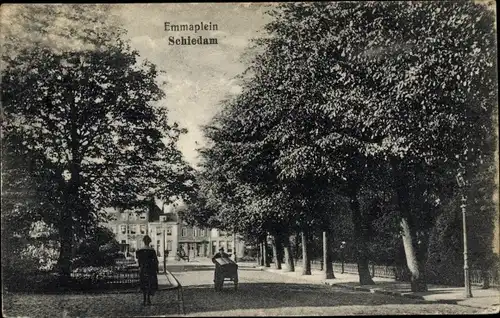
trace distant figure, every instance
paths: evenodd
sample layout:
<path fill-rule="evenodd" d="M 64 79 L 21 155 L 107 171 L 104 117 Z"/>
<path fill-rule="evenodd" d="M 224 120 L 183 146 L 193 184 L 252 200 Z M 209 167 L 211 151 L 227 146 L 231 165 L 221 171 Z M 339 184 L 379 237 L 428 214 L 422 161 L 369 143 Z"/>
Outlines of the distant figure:
<path fill-rule="evenodd" d="M 193 247 L 192 246 L 188 253 L 188 261 L 193 260 L 195 257 L 195 251 Z"/>
<path fill-rule="evenodd" d="M 177 254 L 179 258 L 180 259 L 184 260 L 188 260 L 189 262 L 189 259 L 187 255 L 182 246 L 181 245 L 178 249 Z"/>
<path fill-rule="evenodd" d="M 228 254 L 224 252 L 224 248 L 222 247 L 220 247 L 219 250 L 219 252 L 215 254 L 212 258 L 212 261 L 215 265 L 215 260 L 218 258 L 229 258 L 229 256 Z"/>
<path fill-rule="evenodd" d="M 152 305 L 151 304 L 150 296 L 154 296 L 155 291 L 158 289 L 158 279 L 157 274 L 159 270 L 159 267 L 157 255 L 154 249 L 148 245 L 151 243 L 151 239 L 147 234 L 143 239 L 145 247 L 140 249 L 136 251 L 136 258 L 138 259 L 140 270 L 140 286 L 143 293 L 143 305 L 146 306 L 146 300 L 148 305 Z"/>

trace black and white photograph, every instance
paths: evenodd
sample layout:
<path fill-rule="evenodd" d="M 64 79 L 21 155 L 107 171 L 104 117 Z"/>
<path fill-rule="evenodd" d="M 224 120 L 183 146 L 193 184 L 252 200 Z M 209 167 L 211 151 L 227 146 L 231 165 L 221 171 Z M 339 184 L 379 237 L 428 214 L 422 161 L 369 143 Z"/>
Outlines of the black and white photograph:
<path fill-rule="evenodd" d="M 1 259 L 2 317 L 147 317 L 455 315 L 500 313 L 500 250 L 497 14 L 495 1 L 451 1 L 352 1 L 185 3 L 92 3 L 2 4 L 0 8 L 1 175 Z"/>

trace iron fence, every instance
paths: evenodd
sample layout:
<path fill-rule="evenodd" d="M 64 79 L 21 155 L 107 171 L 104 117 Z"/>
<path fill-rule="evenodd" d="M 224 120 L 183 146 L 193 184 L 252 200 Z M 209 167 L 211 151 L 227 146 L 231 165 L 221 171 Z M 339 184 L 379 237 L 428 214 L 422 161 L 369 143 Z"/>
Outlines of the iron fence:
<path fill-rule="evenodd" d="M 395 279 L 398 281 L 409 281 L 410 277 L 410 273 L 404 267 L 381 265 L 369 264 L 369 270 L 372 277 L 391 278 Z M 470 273 L 471 284 L 477 286 L 485 286 L 485 279 L 489 280 L 487 286 L 498 288 L 500 287 L 500 274 L 494 270 L 484 273 L 480 270 L 472 269 Z M 342 268 L 344 273 L 353 274 L 358 274 L 358 269 L 357 264 L 353 263 L 343 263 L 334 262 L 332 263 L 334 272 L 342 273 Z M 311 260 L 311 268 L 319 270 L 323 268 L 322 260 Z"/>
<path fill-rule="evenodd" d="M 89 282 L 94 284 L 105 285 L 129 285 L 134 286 L 139 285 L 139 271 L 138 267 L 134 266 L 115 266 L 117 267 L 93 268 L 84 268 L 80 270 L 77 270 L 71 273 L 71 277 L 77 282 Z"/>
<path fill-rule="evenodd" d="M 500 287 L 500 279 L 498 271 L 492 270 L 485 273 L 484 274 L 482 270 L 473 269 L 469 271 L 470 275 L 470 280 L 472 285 L 476 285 L 483 286 L 486 279 L 488 280 L 488 281 L 487 285 L 498 288 Z"/>

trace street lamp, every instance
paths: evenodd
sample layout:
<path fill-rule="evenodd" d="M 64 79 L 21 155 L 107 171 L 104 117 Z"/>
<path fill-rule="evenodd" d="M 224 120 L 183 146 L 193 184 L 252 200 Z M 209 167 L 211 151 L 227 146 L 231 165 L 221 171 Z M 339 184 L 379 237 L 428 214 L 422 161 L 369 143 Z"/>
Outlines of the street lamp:
<path fill-rule="evenodd" d="M 466 207 L 467 199 L 466 199 L 464 187 L 466 184 L 461 172 L 459 172 L 456 177 L 457 183 L 459 187 L 462 191 L 462 196 L 461 200 L 462 204 L 460 206 L 462 211 L 463 223 L 463 231 L 464 249 L 463 253 L 464 257 L 464 273 L 465 289 L 464 293 L 466 298 L 472 298 L 469 270 L 468 261 L 468 248 L 467 239 L 466 216 Z"/>
<path fill-rule="evenodd" d="M 163 231 L 163 267 L 164 271 L 162 272 L 166 273 L 166 241 L 166 229 L 164 226 Z"/>
<path fill-rule="evenodd" d="M 343 275 L 344 271 L 344 250 L 346 242 L 344 241 L 342 241 L 340 246 L 341 258 L 341 272 Z"/>

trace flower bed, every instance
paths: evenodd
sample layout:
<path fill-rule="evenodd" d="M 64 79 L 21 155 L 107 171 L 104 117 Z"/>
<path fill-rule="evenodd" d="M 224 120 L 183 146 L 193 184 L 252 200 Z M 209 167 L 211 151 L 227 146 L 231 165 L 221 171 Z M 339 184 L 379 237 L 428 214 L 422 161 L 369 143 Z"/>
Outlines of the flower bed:
<path fill-rule="evenodd" d="M 112 289 L 137 288 L 139 285 L 139 272 L 137 267 L 122 265 L 124 266 L 98 267 L 84 267 L 75 269 L 71 274 L 71 278 L 68 285 L 64 290 L 85 291 L 108 290 Z M 26 273 L 9 278 L 9 282 L 6 289 L 13 292 L 57 292 L 62 290 L 58 273 L 54 272 L 42 272 Z"/>

